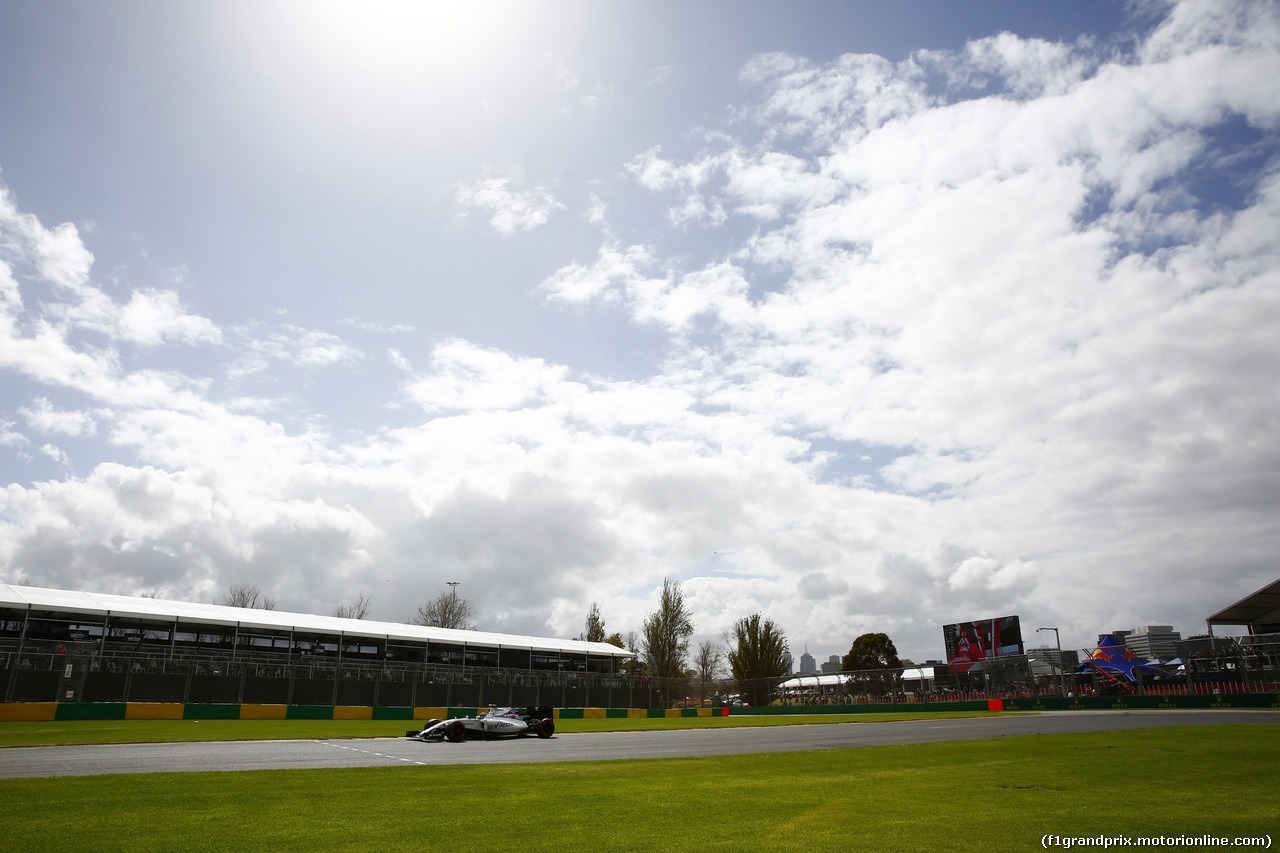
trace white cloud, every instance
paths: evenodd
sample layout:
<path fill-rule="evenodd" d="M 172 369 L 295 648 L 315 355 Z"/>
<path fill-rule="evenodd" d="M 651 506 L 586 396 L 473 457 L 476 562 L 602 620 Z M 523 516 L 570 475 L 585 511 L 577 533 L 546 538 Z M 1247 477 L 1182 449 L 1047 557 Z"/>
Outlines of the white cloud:
<path fill-rule="evenodd" d="M 71 389 L 101 401 L 129 400 L 145 389 L 156 390 L 159 372 L 144 370 L 129 376 L 116 345 L 124 341 L 151 346 L 169 340 L 190 344 L 213 343 L 220 339 L 219 329 L 209 320 L 186 313 L 176 293 L 149 289 L 134 291 L 125 305 L 113 301 L 88 278 L 93 257 L 84 247 L 74 226 L 64 224 L 49 230 L 30 214 L 19 213 L 7 188 L 0 186 L 0 367 L 8 368 L 43 384 Z M 50 297 L 24 302 L 14 265 L 25 280 L 54 285 Z M 189 383 L 171 378 L 162 383 L 172 387 Z"/>
<path fill-rule="evenodd" d="M 645 273 L 644 268 L 655 265 L 650 248 L 642 246 L 621 247 L 607 243 L 601 246 L 596 262 L 589 266 L 571 264 L 558 270 L 542 282 L 539 289 L 549 300 L 580 304 L 595 300 L 623 303 L 638 321 L 660 325 L 677 334 L 685 332 L 701 317 L 718 319 L 731 323 L 748 323 L 754 319 L 754 308 L 747 300 L 748 285 L 741 270 L 730 264 L 718 264 L 677 277 L 668 272 L 659 278 Z"/>
<path fill-rule="evenodd" d="M 72 473 L 73 467 L 70 458 L 63 450 L 52 444 L 44 444 L 39 448 L 39 452 L 56 463 L 59 468 L 68 473 Z"/>
<path fill-rule="evenodd" d="M 607 203 L 594 193 L 590 193 L 589 204 L 586 216 L 587 220 L 592 223 L 598 225 L 605 225 L 608 207 Z"/>
<path fill-rule="evenodd" d="M 64 411 L 54 410 L 47 398 L 36 398 L 34 407 L 24 407 L 19 410 L 30 426 L 41 431 L 62 433 L 73 437 L 90 436 L 95 434 L 97 425 L 96 418 L 93 413 L 82 411 Z"/>
<path fill-rule="evenodd" d="M 399 370 L 407 373 L 412 371 L 412 364 L 398 349 L 392 348 L 387 351 L 388 360 Z"/>
<path fill-rule="evenodd" d="M 969 42 L 966 46 L 964 57 L 954 57 L 936 54 L 922 54 L 919 59 L 934 59 L 952 72 L 952 85 L 986 88 L 989 76 L 1001 78 L 1006 92 L 1016 98 L 1035 98 L 1061 94 L 1078 84 L 1093 70 L 1095 63 L 1091 54 L 1079 49 L 1082 45 L 1052 43 L 1039 39 L 1024 39 L 1006 31 L 998 35 Z"/>
<path fill-rule="evenodd" d="M 30 442 L 25 435 L 12 429 L 16 422 L 5 420 L 0 422 L 0 446 L 11 447 L 24 447 L 30 444 Z"/>
<path fill-rule="evenodd" d="M 320 330 L 303 328 L 289 324 L 281 324 L 276 330 L 264 332 L 260 325 L 256 324 L 236 330 L 244 339 L 242 349 L 246 352 L 230 367 L 229 376 L 239 378 L 267 370 L 272 360 L 312 369 L 339 365 L 350 365 L 363 359 L 365 353 L 343 341 L 340 337 Z"/>
<path fill-rule="evenodd" d="M 349 318 L 342 321 L 346 324 L 354 326 L 362 331 L 383 334 L 395 334 L 406 333 L 416 331 L 412 325 L 404 324 L 385 324 L 358 320 L 353 318 Z"/>
<path fill-rule="evenodd" d="M 508 178 L 484 178 L 474 185 L 458 185 L 455 196 L 459 204 L 466 208 L 474 208 L 490 214 L 489 223 L 498 233 L 507 236 L 524 231 L 529 231 L 546 224 L 552 212 L 565 208 L 543 187 L 521 191 L 512 190 L 508 186 Z"/>
<path fill-rule="evenodd" d="M 545 280 L 539 287 L 552 299 L 572 303 L 583 303 L 599 297 L 608 300 L 620 299 L 631 290 L 645 286 L 646 282 L 652 282 L 659 286 L 664 285 L 665 280 L 648 278 L 640 269 L 655 263 L 651 250 L 644 246 L 636 245 L 622 249 L 614 245 L 606 244 L 601 247 L 597 260 L 589 266 L 574 263 L 561 268 Z"/>
<path fill-rule="evenodd" d="M 540 359 L 518 359 L 500 351 L 477 347 L 464 341 L 454 340 L 438 346 L 433 353 L 431 373 L 414 378 L 407 386 L 408 395 L 428 412 L 516 409 L 542 399 L 549 393 L 563 388 L 565 368 L 547 365 Z"/>
<path fill-rule="evenodd" d="M 221 333 L 218 327 L 208 319 L 186 313 L 180 303 L 178 295 L 171 291 L 161 292 L 151 290 L 134 292 L 129 301 L 120 311 L 118 326 L 122 338 L 144 345 L 155 345 L 171 339 L 189 344 L 221 342 Z"/>
<path fill-rule="evenodd" d="M 76 227 L 70 223 L 64 223 L 52 229 L 44 227 L 34 215 L 21 213 L 17 209 L 16 203 L 7 187 L 0 186 L 0 254 L 11 259 L 19 259 L 34 266 L 41 277 L 59 286 L 72 291 L 79 291 L 88 284 L 88 273 L 94 258 L 80 240 Z"/>
<path fill-rule="evenodd" d="M 627 171 L 645 188 L 656 191 L 675 192 L 680 196 L 678 203 L 667 211 L 668 219 L 677 226 L 704 222 L 713 226 L 722 224 L 728 216 L 722 200 L 714 195 L 704 197 L 702 190 L 724 167 L 728 157 L 723 154 L 709 154 L 687 164 L 677 164 L 660 157 L 660 148 L 656 147 L 634 158 L 627 166 Z"/>

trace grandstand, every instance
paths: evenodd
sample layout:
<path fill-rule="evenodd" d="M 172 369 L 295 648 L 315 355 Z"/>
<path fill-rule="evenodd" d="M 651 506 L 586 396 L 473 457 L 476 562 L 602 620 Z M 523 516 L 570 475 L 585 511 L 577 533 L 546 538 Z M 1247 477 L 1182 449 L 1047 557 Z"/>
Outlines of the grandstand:
<path fill-rule="evenodd" d="M 148 598 L 0 584 L 0 668 L 5 702 L 117 702 L 121 701 L 282 703 L 297 705 L 405 705 L 562 704 L 623 687 L 619 666 L 635 653 L 604 643 L 450 629 Z"/>

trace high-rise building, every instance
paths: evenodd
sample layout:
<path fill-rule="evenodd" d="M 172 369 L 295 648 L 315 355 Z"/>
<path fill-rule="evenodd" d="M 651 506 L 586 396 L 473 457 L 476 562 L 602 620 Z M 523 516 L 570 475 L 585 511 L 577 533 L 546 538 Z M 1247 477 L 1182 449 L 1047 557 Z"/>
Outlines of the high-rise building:
<path fill-rule="evenodd" d="M 823 674 L 838 674 L 842 669 L 842 658 L 838 655 L 831 655 L 828 660 L 821 665 L 821 670 Z"/>
<path fill-rule="evenodd" d="M 1120 643 L 1127 644 L 1129 635 L 1133 632 L 1125 630 L 1118 630 L 1098 635 L 1098 644 L 1101 645 L 1107 637 L 1112 637 Z"/>
<path fill-rule="evenodd" d="M 1135 628 L 1126 639 L 1126 644 L 1135 654 L 1148 659 L 1171 659 L 1178 656 L 1178 644 L 1181 640 L 1180 632 L 1174 631 L 1171 625 L 1152 625 Z"/>
<path fill-rule="evenodd" d="M 1055 647 L 1043 647 L 1028 649 L 1027 653 L 1029 657 L 1041 660 L 1056 668 L 1059 668 L 1065 672 L 1072 672 L 1079 664 L 1079 651 L 1066 649 L 1060 651 Z"/>
<path fill-rule="evenodd" d="M 806 649 L 800 658 L 800 666 L 799 673 L 802 674 L 816 673 L 818 671 L 814 657 L 809 654 L 806 647 Z"/>
<path fill-rule="evenodd" d="M 1182 639 L 1179 632 L 1174 631 L 1171 625 L 1150 625 L 1136 628 L 1132 630 L 1119 630 L 1099 635 L 1099 643 L 1109 636 L 1124 644 L 1138 656 L 1147 659 L 1171 659 L 1179 656 L 1178 645 Z"/>

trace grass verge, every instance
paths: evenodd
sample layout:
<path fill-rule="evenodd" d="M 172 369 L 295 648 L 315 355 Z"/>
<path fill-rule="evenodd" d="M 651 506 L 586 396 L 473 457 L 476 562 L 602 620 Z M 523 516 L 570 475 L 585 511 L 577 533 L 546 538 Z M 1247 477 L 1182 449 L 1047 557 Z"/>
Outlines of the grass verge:
<path fill-rule="evenodd" d="M 1042 836 L 1262 836 L 1280 826 L 1280 801 L 1274 796 L 1274 769 L 1280 756 L 1280 726 L 1224 724 L 812 752 L 689 759 L 521 765 L 167 774 L 0 780 L 0 834 L 6 851 L 224 851 L 521 851 L 742 850 L 996 851 L 1038 849 Z"/>
<path fill-rule="evenodd" d="M 423 721 L 309 720 L 117 720 L 107 721 L 0 722 L 0 747 L 49 745 L 237 740 L 327 739 L 404 736 L 404 732 Z M 901 714 L 814 715 L 557 720 L 557 730 L 563 732 L 628 731 L 861 722 L 979 716 L 989 716 L 989 711 Z"/>

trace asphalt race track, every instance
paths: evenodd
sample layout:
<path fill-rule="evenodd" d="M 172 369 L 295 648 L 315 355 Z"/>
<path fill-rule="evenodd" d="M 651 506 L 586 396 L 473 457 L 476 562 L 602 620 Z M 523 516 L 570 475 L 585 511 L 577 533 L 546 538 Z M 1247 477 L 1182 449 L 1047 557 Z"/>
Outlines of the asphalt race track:
<path fill-rule="evenodd" d="M 184 772 L 553 762 L 685 757 L 850 748 L 1038 734 L 1069 733 L 1159 726 L 1246 723 L 1280 724 L 1280 711 L 1205 711 L 1049 712 L 1042 714 L 911 721 L 637 732 L 556 734 L 552 739 L 522 738 L 509 740 L 426 743 L 397 738 L 140 744 L 0 748 L 0 778 L 163 772 Z"/>

